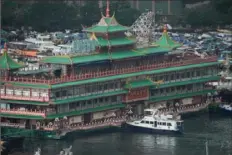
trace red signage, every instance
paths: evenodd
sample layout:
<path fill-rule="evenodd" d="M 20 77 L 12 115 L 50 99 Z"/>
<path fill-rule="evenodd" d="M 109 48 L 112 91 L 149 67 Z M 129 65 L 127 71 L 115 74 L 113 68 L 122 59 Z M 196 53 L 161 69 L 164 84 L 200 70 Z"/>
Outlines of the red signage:
<path fill-rule="evenodd" d="M 126 96 L 125 98 L 126 100 L 124 101 L 129 102 L 143 100 L 147 100 L 149 97 L 149 92 L 148 88 L 140 88 L 138 89 L 134 89 L 129 92 Z"/>

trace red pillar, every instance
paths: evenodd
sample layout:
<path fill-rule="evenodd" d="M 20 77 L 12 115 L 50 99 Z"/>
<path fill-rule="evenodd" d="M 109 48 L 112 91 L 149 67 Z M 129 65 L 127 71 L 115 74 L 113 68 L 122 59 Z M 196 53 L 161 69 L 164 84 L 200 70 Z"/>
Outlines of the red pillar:
<path fill-rule="evenodd" d="M 30 87 L 30 99 L 32 96 L 32 89 Z"/>
<path fill-rule="evenodd" d="M 51 89 L 48 89 L 48 99 L 50 102 L 50 99 Z"/>

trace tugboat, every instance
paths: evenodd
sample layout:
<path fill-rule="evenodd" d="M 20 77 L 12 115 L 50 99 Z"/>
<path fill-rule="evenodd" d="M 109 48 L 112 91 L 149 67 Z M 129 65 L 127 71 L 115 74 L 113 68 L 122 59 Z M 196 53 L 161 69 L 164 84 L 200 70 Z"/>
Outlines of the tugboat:
<path fill-rule="evenodd" d="M 158 133 L 162 134 L 171 133 L 183 133 L 183 121 L 179 115 L 173 114 L 160 114 L 157 109 L 146 109 L 144 110 L 145 116 L 140 120 L 130 122 L 126 122 L 126 127 L 133 130 L 137 131 L 153 133 Z"/>

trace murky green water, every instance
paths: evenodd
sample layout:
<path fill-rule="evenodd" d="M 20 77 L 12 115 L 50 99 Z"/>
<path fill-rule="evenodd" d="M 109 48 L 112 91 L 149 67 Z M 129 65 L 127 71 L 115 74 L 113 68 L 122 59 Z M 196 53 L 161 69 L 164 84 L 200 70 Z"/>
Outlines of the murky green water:
<path fill-rule="evenodd" d="M 232 117 L 227 117 L 219 115 L 215 116 L 209 116 L 208 114 L 204 114 L 197 117 L 192 117 L 185 120 L 185 134 L 182 136 L 176 136 L 156 135 L 136 133 L 114 133 L 97 135 L 80 138 L 70 141 L 59 141 L 49 140 L 45 141 L 37 140 L 26 140 L 24 146 L 25 146 L 24 150 L 26 154 L 33 155 L 34 150 L 36 150 L 39 146 L 42 150 L 42 155 L 57 155 L 62 148 L 69 147 L 69 144 L 73 146 L 72 152 L 76 155 L 144 155 L 205 155 L 205 143 L 206 137 L 209 141 L 209 155 L 232 155 Z M 19 151 L 17 154 L 20 155 Z"/>

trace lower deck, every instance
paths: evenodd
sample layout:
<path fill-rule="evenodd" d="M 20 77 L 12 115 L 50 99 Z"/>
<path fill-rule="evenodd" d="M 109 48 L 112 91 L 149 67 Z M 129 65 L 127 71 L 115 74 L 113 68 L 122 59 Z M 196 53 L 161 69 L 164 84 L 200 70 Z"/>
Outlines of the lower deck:
<path fill-rule="evenodd" d="M 11 128 L 17 128 L 20 133 L 28 132 L 32 130 L 35 131 L 54 133 L 60 135 L 75 131 L 82 131 L 102 129 L 106 127 L 119 127 L 125 122 L 129 120 L 135 120 L 141 118 L 143 115 L 144 109 L 149 108 L 157 108 L 160 112 L 164 113 L 168 112 L 168 113 L 172 112 L 185 113 L 197 111 L 201 110 L 207 107 L 211 103 L 213 102 L 214 98 L 207 95 L 199 95 L 197 96 L 170 100 L 157 102 L 139 101 L 128 104 L 125 107 L 95 112 L 90 112 L 83 114 L 79 115 L 59 117 L 51 119 L 35 119 L 23 118 L 17 118 L 1 117 L 1 126 Z M 9 133 L 14 135 L 16 133 Z M 4 133 L 1 134 L 4 135 Z"/>

